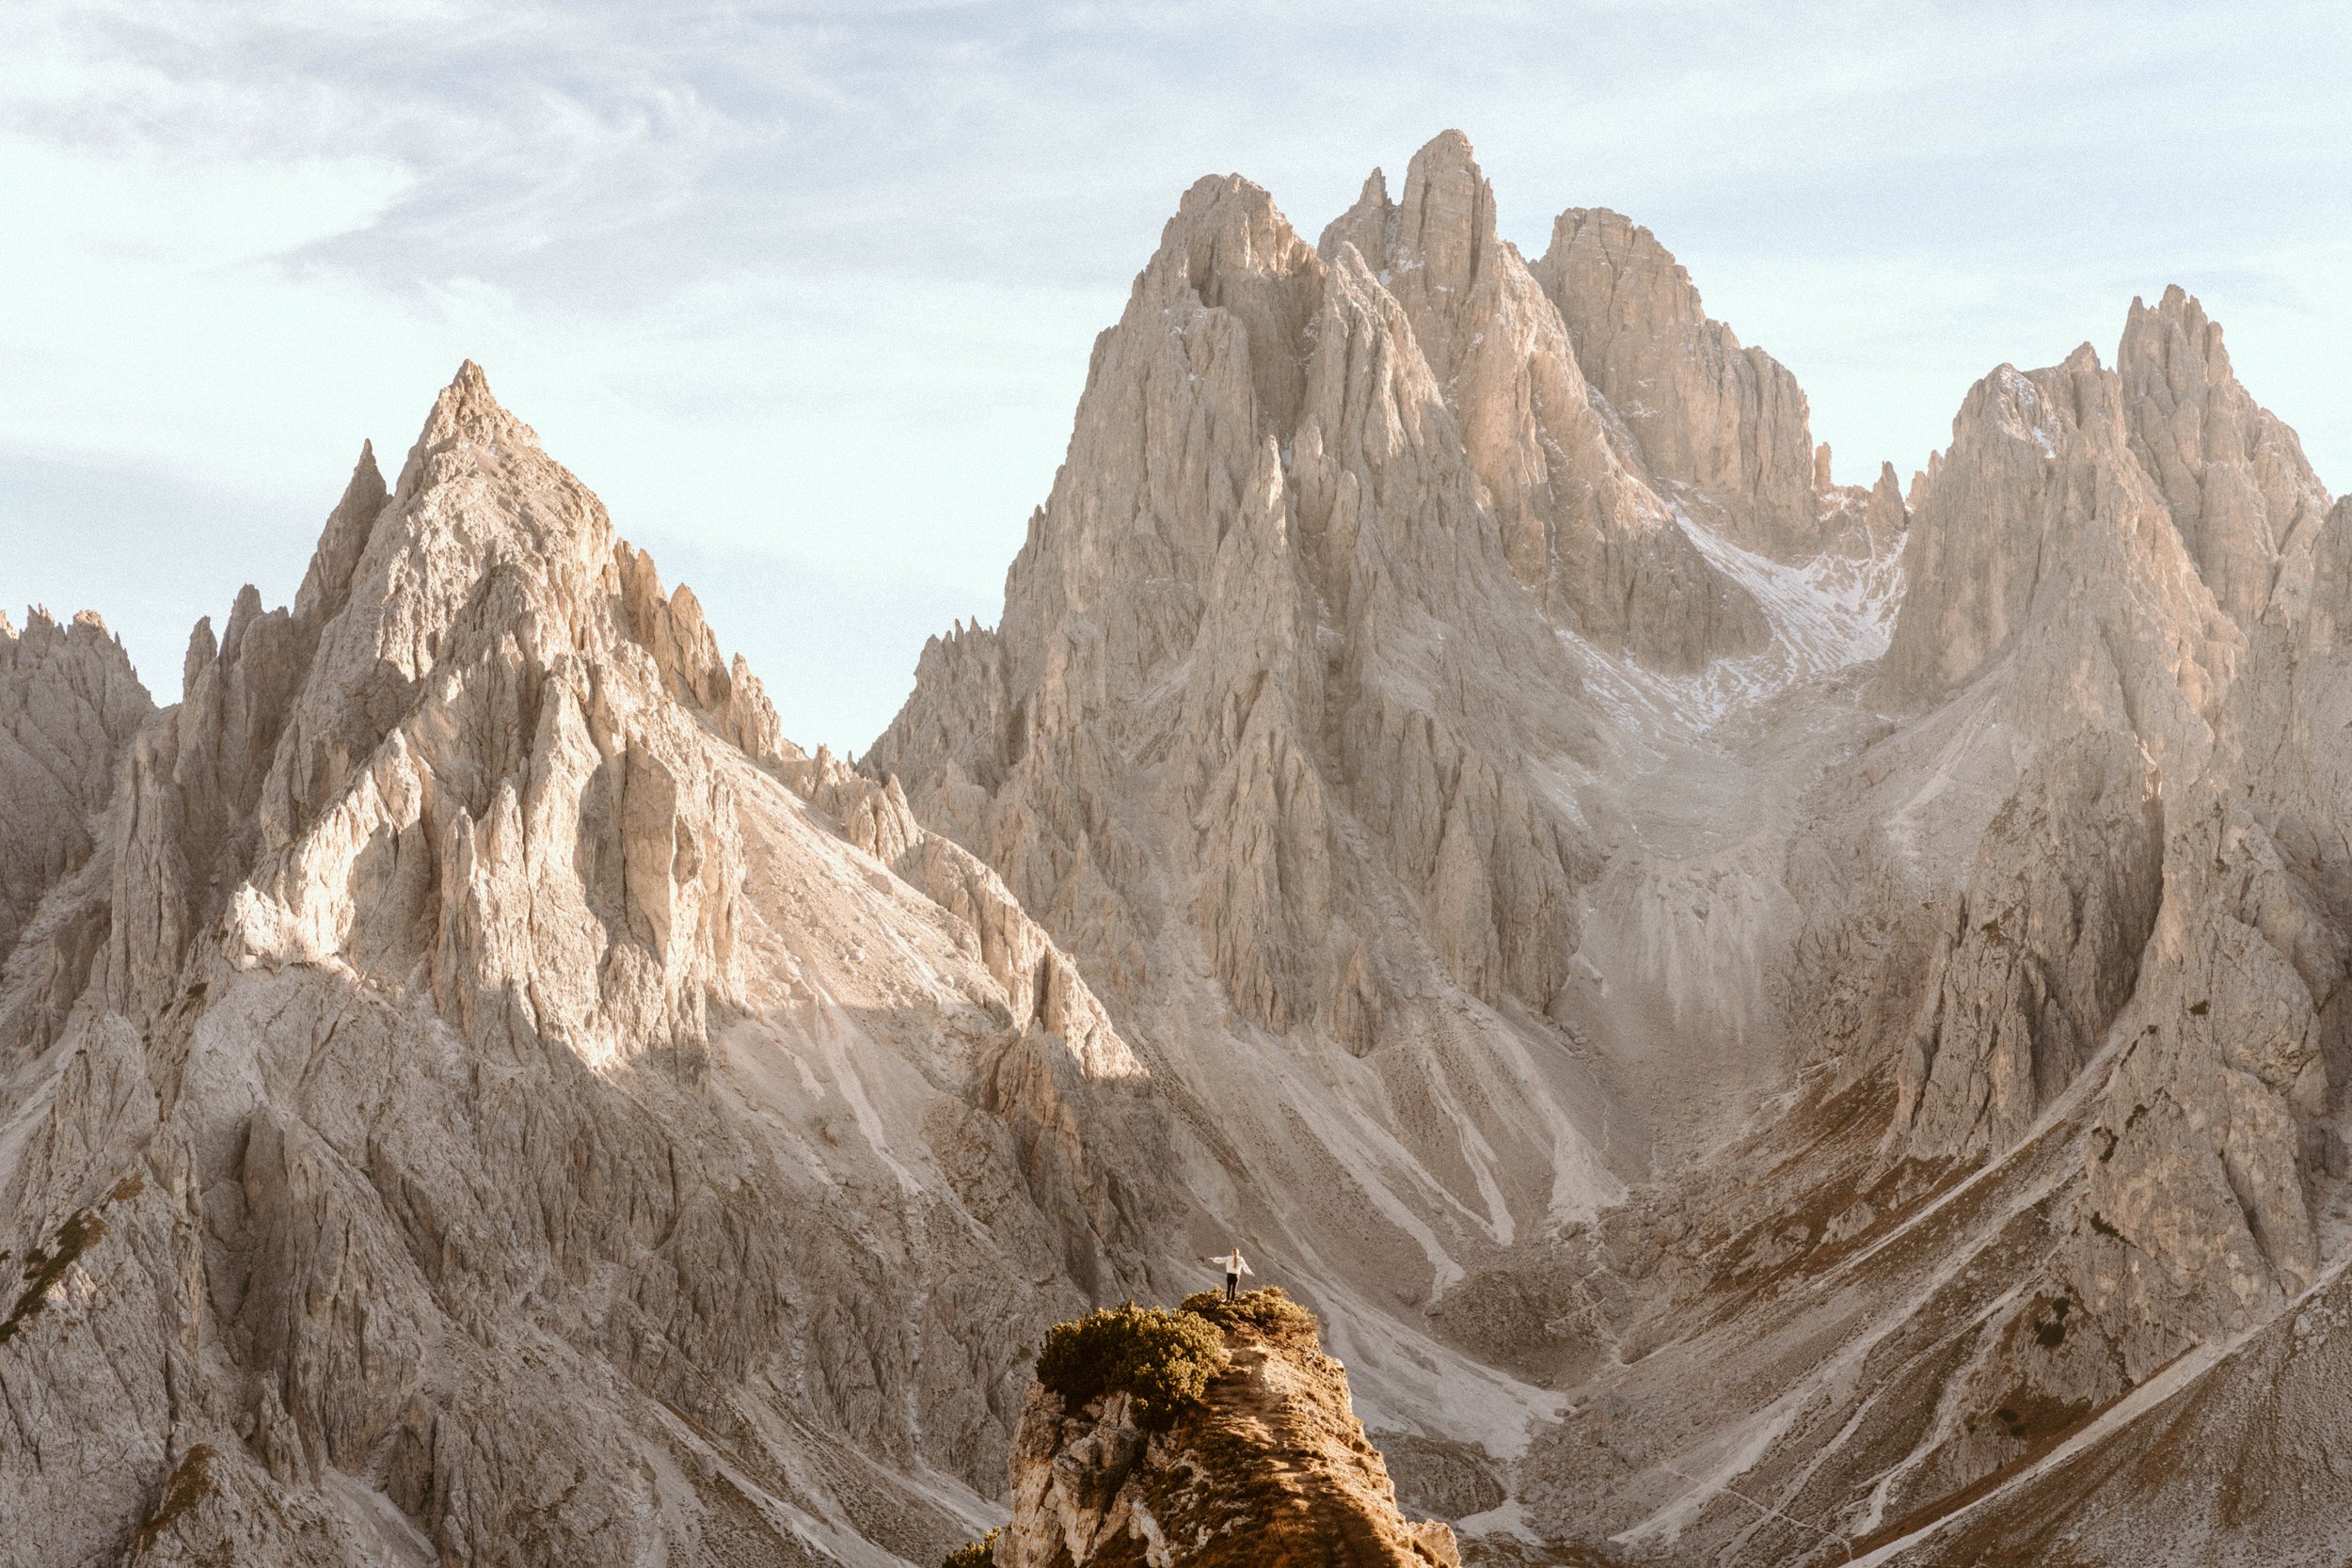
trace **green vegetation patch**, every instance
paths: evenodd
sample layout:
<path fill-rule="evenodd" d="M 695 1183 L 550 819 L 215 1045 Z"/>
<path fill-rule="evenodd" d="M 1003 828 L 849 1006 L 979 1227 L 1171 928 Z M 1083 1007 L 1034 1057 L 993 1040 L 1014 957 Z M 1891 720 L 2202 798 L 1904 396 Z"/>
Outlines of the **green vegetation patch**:
<path fill-rule="evenodd" d="M 1132 1303 L 1095 1311 L 1050 1329 L 1036 1363 L 1037 1379 L 1073 1410 L 1111 1391 L 1132 1395 L 1136 1424 L 1152 1430 L 1165 1430 L 1182 1411 L 1200 1403 L 1209 1382 L 1224 1365 L 1223 1335 L 1210 1322 L 1193 1311 L 1138 1307 Z"/>
<path fill-rule="evenodd" d="M 140 1544 L 152 1544 L 171 1523 L 195 1506 L 215 1485 L 209 1468 L 218 1452 L 210 1445 L 199 1444 L 189 1449 L 167 1478 L 157 1505 L 141 1527 L 137 1538 Z"/>
<path fill-rule="evenodd" d="M 952 1550 L 942 1560 L 941 1568 L 994 1568 L 994 1545 L 1000 1533 L 1000 1529 L 991 1529 L 980 1540 L 968 1543 Z"/>
<path fill-rule="evenodd" d="M 2037 1321 L 2034 1325 L 2034 1333 L 2038 1343 L 2044 1349 L 2055 1349 L 2063 1345 L 2067 1335 L 2066 1323 L 2068 1315 L 2074 1305 L 2069 1296 L 2061 1295 L 2049 1303 L 2051 1317 Z"/>
<path fill-rule="evenodd" d="M 78 1210 L 66 1220 L 52 1246 L 36 1246 L 28 1257 L 23 1271 L 26 1283 L 5 1320 L 0 1320 L 0 1344 L 6 1343 L 24 1328 L 46 1306 L 49 1291 L 63 1278 L 67 1271 L 105 1230 L 104 1222 L 90 1210 Z"/>
<path fill-rule="evenodd" d="M 1219 1291 L 1203 1291 L 1185 1298 L 1179 1310 L 1198 1315 L 1224 1330 L 1244 1330 L 1271 1344 L 1287 1348 L 1314 1348 L 1319 1346 L 1319 1322 L 1311 1311 L 1293 1300 L 1278 1286 L 1250 1291 L 1229 1303 Z"/>

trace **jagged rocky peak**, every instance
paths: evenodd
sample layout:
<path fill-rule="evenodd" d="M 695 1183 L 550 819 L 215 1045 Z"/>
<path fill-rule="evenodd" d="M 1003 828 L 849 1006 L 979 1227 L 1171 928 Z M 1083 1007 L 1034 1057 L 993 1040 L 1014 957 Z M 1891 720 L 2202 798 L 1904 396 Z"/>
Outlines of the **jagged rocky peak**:
<path fill-rule="evenodd" d="M 24 929 L 51 888 L 81 869 L 93 848 L 92 823 L 112 794 L 117 758 L 153 708 L 120 643 L 94 612 L 84 610 L 61 626 L 44 608 L 32 607 L 22 632 L 0 611 L 0 963 L 5 963 Z"/>
<path fill-rule="evenodd" d="M 1581 370 L 1566 323 L 1514 247 L 1498 237 L 1496 201 L 1466 136 L 1450 130 L 1424 146 L 1410 162 L 1402 203 L 1391 203 L 1376 170 L 1358 204 L 1326 229 L 1319 249 L 1330 260 L 1351 245 L 1403 308 L 1412 337 L 1451 413 L 1516 577 L 1555 620 L 1600 646 L 1671 671 L 1698 668 L 1715 657 L 1756 652 L 1769 640 L 1763 615 L 1748 592 L 1724 578 L 1677 522 L 1676 501 L 1645 483 L 1640 464 Z"/>
<path fill-rule="evenodd" d="M 1369 455 L 1385 467 L 1395 449 L 1445 448 L 1443 461 L 1413 457 L 1416 471 L 1468 467 L 1469 494 L 1432 502 L 1450 530 L 1496 531 L 1512 571 L 1549 618 L 1609 650 L 1678 671 L 1762 647 L 1770 635 L 1754 597 L 1717 570 L 1677 521 L 1677 504 L 1648 484 L 1607 413 L 1596 409 L 1559 312 L 1495 229 L 1495 199 L 1464 137 L 1448 132 L 1413 158 L 1403 208 L 1391 205 L 1376 172 L 1359 205 L 1327 229 L 1319 254 L 1302 245 L 1263 189 L 1233 176 L 1205 178 L 1187 192 L 1118 326 L 1100 343 L 1063 471 L 1039 525 L 1066 533 L 1076 514 L 1096 513 L 1087 577 L 1063 588 L 1089 608 L 1106 584 L 1144 578 L 1168 584 L 1152 604 L 1113 629 L 1112 666 L 1150 666 L 1167 652 L 1237 509 L 1295 490 L 1311 545 L 1326 546 L 1327 497 L 1314 492 L 1320 457 L 1370 438 Z M 1172 427 L 1197 420 L 1211 441 L 1197 459 L 1212 487 L 1203 495 L 1182 472 L 1122 474 L 1144 429 Z M 1361 610 L 1348 571 L 1317 547 L 1323 598 L 1352 620 Z M 1148 503 L 1153 526 L 1134 540 L 1107 519 Z M 1406 390 L 1402 401 L 1363 396 L 1391 376 Z M 1353 249 L 1367 276 L 1347 281 L 1341 250 Z"/>
<path fill-rule="evenodd" d="M 1742 545 L 1785 562 L 1815 555 L 1824 544 L 1817 497 L 1832 488 L 1817 471 L 1807 403 L 1792 373 L 1761 349 L 1742 346 L 1728 325 L 1707 317 L 1691 277 L 1648 230 L 1612 210 L 1571 208 L 1559 215 L 1534 274 L 1562 313 L 1582 371 L 1630 433 L 1642 463 L 1670 495 Z"/>
<path fill-rule="evenodd" d="M 2161 450 L 2142 434 L 2154 426 L 2175 433 L 2198 423 L 2191 404 L 2163 404 L 2145 372 L 2128 380 L 2084 344 L 2060 366 L 2026 373 L 2004 365 L 1971 389 L 1955 421 L 1952 447 L 1933 465 L 1907 539 L 1905 571 L 1912 585 L 1884 666 L 1888 690 L 1906 704 L 1934 700 L 1991 673 L 2008 689 L 2036 694 L 2020 711 L 2042 736 L 2082 725 L 2132 732 L 2176 785 L 2193 776 L 2210 754 L 2224 697 L 2237 682 L 2253 626 L 2231 608 L 2300 621 L 2309 595 L 2325 493 L 2288 485 L 2280 515 L 2299 518 L 2289 555 L 2273 549 L 2269 514 L 2238 485 L 2243 460 L 2211 462 L 2202 483 L 2190 486 L 2178 464 L 2169 480 Z M 2151 329 L 2137 312 L 2129 353 L 2144 364 Z M 2300 474 L 2299 453 L 2274 446 L 2280 474 Z M 2267 598 L 2272 579 L 2299 584 L 2293 594 Z M 2232 407 L 2244 396 L 2214 389 L 2213 402 Z M 2252 578 L 2263 578 L 2263 595 L 2247 596 Z"/>
<path fill-rule="evenodd" d="M 1860 564 L 1899 560 L 1910 521 L 1910 502 L 1891 463 L 1883 463 L 1878 479 L 1869 486 L 1836 484 L 1830 475 L 1830 449 L 1826 442 L 1817 448 L 1815 490 L 1820 510 L 1821 544 L 1827 555 Z"/>
<path fill-rule="evenodd" d="M 1873 539 L 1891 540 L 1909 526 L 1909 503 L 1892 462 L 1883 462 L 1878 480 L 1871 490 L 1869 503 L 1870 531 Z"/>
<path fill-rule="evenodd" d="M 1229 178 L 1194 185 L 1116 327 L 1100 341 L 1067 459 L 1009 575 L 1003 627 L 927 650 L 916 693 L 868 760 L 907 779 L 911 799 L 1001 868 L 1031 908 L 1087 910 L 1073 942 L 1110 973 L 1136 974 L 1141 934 L 1162 918 L 1136 908 L 1163 895 L 1140 873 L 1164 825 L 1114 827 L 1091 794 L 1121 752 L 1171 755 L 1163 821 L 1204 825 L 1167 845 L 1187 879 L 1216 878 L 1192 905 L 1216 968 L 1246 1013 L 1282 1029 L 1330 1009 L 1349 949 L 1329 950 L 1334 810 L 1415 816 L 1406 873 L 1451 926 L 1438 944 L 1492 987 L 1517 968 L 1539 1006 L 1558 985 L 1534 938 L 1508 962 L 1498 905 L 1523 899 L 1545 930 L 1567 917 L 1559 829 L 1521 788 L 1474 776 L 1461 796 L 1466 817 L 1433 889 L 1447 812 L 1428 795 L 1466 754 L 1574 753 L 1591 745 L 1581 718 L 1553 700 L 1578 678 L 1539 603 L 1516 581 L 1463 429 L 1475 400 L 1458 391 L 1456 418 L 1403 303 L 1351 245 L 1328 261 L 1298 243 L 1258 187 Z M 1490 662 L 1519 671 L 1524 684 L 1501 704 L 1458 701 Z M 1523 841 L 1555 869 L 1505 877 L 1482 867 Z M 1518 270 L 1518 303 L 1539 310 L 1555 346 L 1548 363 L 1573 371 L 1556 320 Z M 1176 428 L 1198 434 L 1171 450 L 1155 434 Z M 1049 855 L 1026 843 L 1041 832 L 1063 842 Z M 1680 638 L 1687 617 L 1651 623 Z M 1406 760 L 1436 750 L 1436 772 Z M 1581 394 L 1563 403 L 1590 422 Z"/>
<path fill-rule="evenodd" d="M 585 895 L 564 923 L 543 904 L 538 940 L 597 958 L 597 985 L 541 988 L 535 1026 L 559 1030 L 590 1060 L 705 1037 L 707 1000 L 739 1001 L 734 938 L 743 853 L 727 768 L 714 767 L 696 731 L 705 727 L 761 762 L 796 760 L 755 678 L 725 663 L 689 588 L 665 595 L 650 557 L 616 538 L 603 507 L 493 395 L 484 372 L 469 360 L 438 399 L 389 496 L 367 451 L 326 528 L 292 619 L 275 611 L 285 651 L 247 673 L 258 600 L 243 595 L 214 662 L 229 671 L 223 700 L 294 693 L 260 795 L 252 888 L 237 924 L 255 958 L 368 952 L 373 962 L 424 963 L 415 934 L 439 925 L 438 964 L 489 963 L 473 983 L 521 983 L 513 953 L 462 953 L 477 903 L 554 856 L 580 866 Z M 430 873 L 386 878 L 367 850 L 380 833 L 409 844 Z M 246 700 L 242 752 L 270 758 L 260 703 Z"/>
<path fill-rule="evenodd" d="M 389 496 L 371 441 L 364 441 L 344 492 L 324 527 L 293 609 L 297 619 L 318 626 L 341 612 L 347 603 L 353 573 Z"/>
<path fill-rule="evenodd" d="M 2173 284 L 2153 309 L 2134 299 L 2118 350 L 2117 366 L 2133 449 L 2154 477 L 2180 532 L 2216 600 L 2243 626 L 2252 626 L 2275 602 L 2285 618 L 2298 617 L 2310 594 L 2312 542 L 2331 504 L 2291 428 L 2258 405 L 2232 371 L 2220 325 L 2207 316 L 2199 301 Z"/>
<path fill-rule="evenodd" d="M 1310 1277 L 1369 1304 L 1559 1212 L 1581 1213 L 1620 1184 L 1566 1087 L 1529 1060 L 1566 987 L 1594 847 L 1568 786 L 1601 756 L 1564 620 L 1515 568 L 1468 422 L 1521 361 L 1496 330 L 1443 385 L 1407 304 L 1352 241 L 1324 253 L 1300 245 L 1256 186 L 1222 178 L 1194 185 L 1116 325 L 1098 340 L 1066 460 L 1008 576 L 1000 627 L 961 630 L 926 647 L 914 693 L 861 766 L 898 782 L 916 819 L 984 860 L 1077 963 L 1169 1103 L 1183 1105 L 1235 1209 L 1263 1216 Z M 1470 307 L 1514 309 L 1549 345 L 1541 363 L 1576 376 L 1555 312 L 1498 245 Z M 1640 502 L 1581 390 L 1559 399 L 1594 465 L 1630 509 Z M 1425 1409 L 1442 1398 L 1430 1373 L 1399 1358 L 1394 1408 Z M 1366 1146 L 1349 1128 L 1390 1124 L 1393 1103 L 1449 1105 Z M 1663 612 L 1645 633 L 1680 651 L 1687 633 L 1697 616 Z M 1628 514 L 1662 550 L 1676 525 L 1656 506 Z M 1328 1238 L 1359 1233 L 1367 1186 L 1384 1207 L 1363 1243 L 1337 1250 Z M 1550 459 L 1498 416 L 1499 451 Z"/>
<path fill-rule="evenodd" d="M 2311 600 L 2317 546 L 2331 504 L 2291 430 L 2257 404 L 2233 373 L 2218 325 L 2176 285 L 2153 309 L 2134 300 L 2112 371 L 2087 343 L 2059 366 L 2026 373 L 2003 365 L 1973 388 L 1955 420 L 1953 445 L 1933 461 L 1915 501 L 1907 574 L 1915 585 L 1888 657 L 1894 683 L 1915 698 L 1948 690 L 1987 666 L 2039 617 L 2054 615 L 2066 594 L 2099 590 L 2086 604 L 2095 616 L 2161 621 L 2180 652 L 2162 661 L 2200 709 L 2222 688 L 2246 635 L 2267 616 L 2298 623 Z"/>
<path fill-rule="evenodd" d="M 944 638 L 925 650 L 913 696 L 866 761 L 900 778 L 917 813 L 989 861 L 1120 992 L 1145 995 L 1170 913 L 1202 932 L 1213 969 L 1243 1014 L 1279 1030 L 1326 1023 L 1367 1050 L 1430 957 L 1482 996 L 1549 1012 L 1564 995 L 1592 828 L 1560 782 L 1598 761 L 1594 708 L 1573 699 L 1593 664 L 1690 673 L 1777 645 L 1756 586 L 1791 593 L 1693 492 L 1660 478 L 1582 368 L 1561 308 L 1496 230 L 1496 200 L 1466 137 L 1449 131 L 1416 152 L 1396 202 L 1379 172 L 1310 251 L 1260 188 L 1230 176 L 1193 185 L 1094 357 L 1066 459 L 1009 576 L 1002 626 Z M 1906 510 L 1886 489 L 1814 497 L 1804 464 L 1795 468 L 1816 539 L 1835 533 L 1856 557 L 1891 556 Z M 1375 885 L 1402 901 L 1429 945 L 1414 954 L 1331 912 Z M 1145 803 L 1113 795 L 1141 759 L 1159 758 Z"/>
<path fill-rule="evenodd" d="M 2009 645 L 2030 616 L 2045 571 L 2061 571 L 2086 552 L 2043 547 L 2071 493 L 2074 512 L 2092 510 L 2105 520 L 2149 499 L 2144 479 L 2123 452 L 2115 398 L 2100 398 L 2097 383 L 2105 374 L 2087 344 L 2062 366 L 2026 374 L 2004 364 L 1971 388 L 1954 420 L 1952 443 L 1932 462 L 1907 541 L 1907 594 L 1886 660 L 1890 682 L 1914 698 L 1935 698 L 1976 673 Z M 2106 418 L 2085 425 L 2077 417 L 2077 381 L 2087 382 L 2094 412 L 2104 401 Z M 2046 483 L 2049 466 L 2063 462 L 2071 469 L 2069 486 L 2054 499 Z"/>
<path fill-rule="evenodd" d="M 120 643 L 95 611 L 82 610 L 62 625 L 44 607 L 32 606 L 22 630 L 0 610 L 0 740 L 14 757 L 40 765 L 87 816 L 102 807 L 109 790 L 113 752 L 151 712 L 152 704 Z"/>
<path fill-rule="evenodd" d="M 1457 337 L 1470 295 L 1502 261 L 1495 198 L 1466 135 L 1449 129 L 1421 149 L 1409 163 L 1402 201 L 1391 205 L 1378 170 L 1369 179 L 1358 206 L 1327 226 L 1319 247 L 1328 258 L 1342 241 L 1353 242 L 1412 317 L 1420 347 L 1441 380 L 1451 379 L 1467 345 L 1467 333 Z"/>

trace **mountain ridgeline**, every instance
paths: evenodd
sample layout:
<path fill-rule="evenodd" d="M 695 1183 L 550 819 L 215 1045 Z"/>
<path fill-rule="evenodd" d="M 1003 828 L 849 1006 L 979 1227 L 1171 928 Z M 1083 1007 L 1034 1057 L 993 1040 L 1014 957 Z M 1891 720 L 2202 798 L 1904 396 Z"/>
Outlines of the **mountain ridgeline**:
<path fill-rule="evenodd" d="M 1505 242 L 1469 142 L 1447 132 L 1309 241 L 1247 180 L 1197 182 L 1094 352 L 1067 457 L 1008 575 L 1003 619 L 933 640 L 900 714 L 859 759 L 793 746 L 755 676 L 466 365 L 389 480 L 365 449 L 290 608 L 247 592 L 191 637 L 176 705 L 159 708 L 96 616 L 0 630 L 0 1563 L 922 1564 L 998 1525 L 997 1561 L 1236 1562 L 1249 1531 L 1310 1551 L 1310 1493 L 1371 1560 L 1654 1565 L 2339 1563 L 2352 1548 L 2352 516 L 2233 373 L 2219 326 L 2177 288 L 2130 308 L 2116 352 L 1983 377 L 1920 472 L 1837 486 L 1791 372 L 1731 333 L 1651 232 L 1609 211 L 1570 209 L 1533 261 Z M 1211 1402 L 1148 1433 L 1121 1400 L 1067 1404 L 1030 1377 L 1048 1328 L 1097 1306 L 1180 1299 L 1235 1240 L 1325 1323 L 1322 1349 L 1232 1334 Z"/>

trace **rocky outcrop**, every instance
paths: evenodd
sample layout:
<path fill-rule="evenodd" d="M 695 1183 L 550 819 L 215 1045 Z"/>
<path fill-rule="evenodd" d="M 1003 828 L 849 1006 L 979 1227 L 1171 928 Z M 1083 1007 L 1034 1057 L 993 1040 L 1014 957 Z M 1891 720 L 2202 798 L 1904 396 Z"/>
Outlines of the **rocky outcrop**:
<path fill-rule="evenodd" d="M 1386 1465 L 1353 1413 L 1345 1369 L 1320 1350 L 1311 1333 L 1295 1341 L 1268 1338 L 1243 1327 L 1227 1328 L 1227 1361 L 1200 1403 L 1160 1432 L 1137 1426 L 1130 1394 L 1115 1391 L 1075 1410 L 1041 1386 L 1031 1388 L 1009 1465 L 1013 1515 L 993 1547 L 998 1568 L 1111 1568 L 1115 1563 L 1174 1568 L 1275 1568 L 1307 1563 L 1458 1568 L 1461 1559 L 1452 1531 L 1442 1523 L 1410 1520 L 1400 1512 Z"/>
<path fill-rule="evenodd" d="M 2330 1098 L 2318 1013 L 2343 986 L 2352 944 L 2303 884 L 2285 869 L 2265 832 L 2222 798 L 2182 825 L 2167 850 L 2165 909 L 2143 961 L 2147 974 L 2117 1029 L 2128 1043 L 2103 1092 L 2085 1196 L 2092 1215 L 2083 1275 L 2090 1305 L 2106 1322 L 2137 1331 L 2122 1336 L 2129 1375 L 2143 1379 L 2194 1338 L 2245 1329 L 2299 1293 L 2316 1278 L 2321 1255 L 2312 1203 L 2329 1163 L 2343 1172 L 2343 1154 L 2324 1118 Z"/>

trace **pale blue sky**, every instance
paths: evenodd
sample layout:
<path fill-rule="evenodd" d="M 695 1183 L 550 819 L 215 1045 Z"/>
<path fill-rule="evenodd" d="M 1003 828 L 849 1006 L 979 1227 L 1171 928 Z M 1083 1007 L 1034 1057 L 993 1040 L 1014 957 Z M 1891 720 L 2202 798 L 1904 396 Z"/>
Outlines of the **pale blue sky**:
<path fill-rule="evenodd" d="M 252 579 L 272 603 L 289 597 L 363 436 L 396 467 L 437 389 L 467 356 L 675 579 L 693 582 L 726 645 L 751 657 L 796 739 L 861 749 L 895 711 L 924 638 L 959 615 L 995 618 L 1004 571 L 1062 452 L 1093 333 L 1111 321 L 1182 189 L 1201 172 L 1237 170 L 1263 183 L 1308 235 L 1439 128 L 1464 128 L 1496 185 L 1505 235 L 1538 251 L 1560 207 L 1610 204 L 1653 228 L 1693 273 L 1712 312 L 1793 367 L 1845 480 L 1923 461 L 1972 380 L 1998 362 L 2051 363 L 2086 338 L 2110 356 L 2130 297 L 2182 281 L 2223 322 L 2242 377 L 2295 426 L 2330 487 L 2352 486 L 2352 24 L 2343 5 L 1454 5 L 532 4 L 526 0 L 345 0 L 333 5 L 8 0 L 0 24 L 0 603 L 100 610 L 167 702 L 190 625 Z"/>

